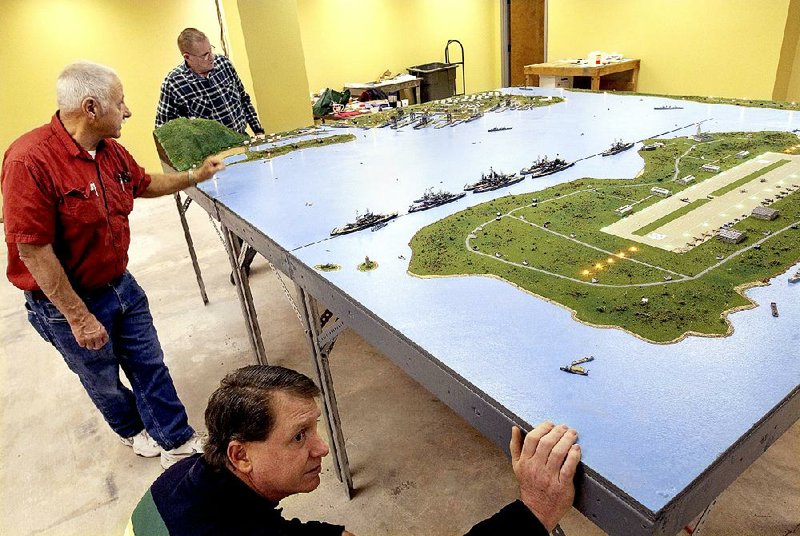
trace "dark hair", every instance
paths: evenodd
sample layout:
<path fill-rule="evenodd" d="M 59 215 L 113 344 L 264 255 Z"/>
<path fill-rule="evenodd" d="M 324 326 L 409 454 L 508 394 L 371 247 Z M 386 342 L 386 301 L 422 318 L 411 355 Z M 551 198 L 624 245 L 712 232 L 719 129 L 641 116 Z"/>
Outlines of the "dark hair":
<path fill-rule="evenodd" d="M 194 28 L 185 28 L 179 35 L 177 39 L 178 48 L 181 53 L 190 53 L 190 49 L 191 45 L 201 42 L 208 38 L 205 34 L 199 30 Z"/>
<path fill-rule="evenodd" d="M 205 413 L 205 420 L 208 433 L 208 437 L 204 450 L 204 458 L 213 468 L 222 469 L 228 466 L 227 449 L 230 441 L 263 441 L 268 437 L 275 425 L 275 414 L 272 401 L 273 393 L 278 391 L 304 398 L 314 398 L 320 394 L 319 389 L 310 378 L 296 371 L 279 366 L 259 365 L 251 365 L 239 369 L 225 376 L 217 389 L 210 397 Z"/>

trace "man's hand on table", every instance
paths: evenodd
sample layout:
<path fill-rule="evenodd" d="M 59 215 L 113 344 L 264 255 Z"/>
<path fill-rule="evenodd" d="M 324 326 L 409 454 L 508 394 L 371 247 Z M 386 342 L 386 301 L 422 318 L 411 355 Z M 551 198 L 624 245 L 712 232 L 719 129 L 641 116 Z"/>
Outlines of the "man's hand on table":
<path fill-rule="evenodd" d="M 548 421 L 538 425 L 523 438 L 519 428 L 513 426 L 510 447 L 512 458 L 512 466 L 520 487 L 521 500 L 542 523 L 547 530 L 551 531 L 570 508 L 574 500 L 575 490 L 573 480 L 581 455 L 580 448 L 577 444 L 577 432 L 565 425 L 556 426 Z"/>
<path fill-rule="evenodd" d="M 216 156 L 210 156 L 204 160 L 203 164 L 196 170 L 194 172 L 194 180 L 196 184 L 212 178 L 215 173 L 222 170 L 226 167 L 222 159 Z"/>

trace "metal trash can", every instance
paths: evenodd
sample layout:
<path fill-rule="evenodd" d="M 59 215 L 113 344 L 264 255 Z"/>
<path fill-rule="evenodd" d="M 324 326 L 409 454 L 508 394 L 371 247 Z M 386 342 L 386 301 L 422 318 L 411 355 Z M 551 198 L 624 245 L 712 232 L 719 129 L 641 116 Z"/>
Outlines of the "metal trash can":
<path fill-rule="evenodd" d="M 421 102 L 425 102 L 442 99 L 454 96 L 456 92 L 456 87 L 455 83 L 456 75 L 455 71 L 458 64 L 451 64 L 439 62 L 434 62 L 406 68 L 409 73 L 422 79 L 420 87 Z"/>

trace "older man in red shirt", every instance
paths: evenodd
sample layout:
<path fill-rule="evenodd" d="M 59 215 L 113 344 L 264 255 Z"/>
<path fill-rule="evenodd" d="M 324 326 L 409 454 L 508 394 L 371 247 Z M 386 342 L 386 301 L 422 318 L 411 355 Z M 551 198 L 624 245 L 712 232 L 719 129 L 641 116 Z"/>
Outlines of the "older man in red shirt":
<path fill-rule="evenodd" d="M 6 151 L 0 176 L 4 201 L 5 236 L 8 247 L 8 279 L 24 292 L 29 320 L 38 333 L 60 352 L 112 429 L 140 456 L 160 456 L 164 468 L 200 450 L 201 445 L 188 420 L 164 361 L 145 293 L 127 270 L 130 231 L 128 219 L 135 197 L 154 197 L 170 194 L 209 178 L 224 167 L 220 159 L 210 156 L 199 169 L 173 174 L 148 174 L 118 142 L 123 121 L 132 115 L 125 103 L 122 84 L 113 69 L 83 61 L 67 66 L 57 80 L 58 110 L 49 123 L 19 137 Z M 130 380 L 132 391 L 119 381 L 120 368 Z"/>

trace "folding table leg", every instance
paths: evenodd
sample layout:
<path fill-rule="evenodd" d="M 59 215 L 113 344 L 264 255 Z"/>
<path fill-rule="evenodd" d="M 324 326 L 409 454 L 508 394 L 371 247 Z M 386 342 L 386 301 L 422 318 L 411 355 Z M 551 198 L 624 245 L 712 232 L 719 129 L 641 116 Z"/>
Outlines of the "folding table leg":
<path fill-rule="evenodd" d="M 184 207 L 181 198 L 180 193 L 176 192 L 174 196 L 184 233 L 185 238 L 200 291 L 202 300 L 204 304 L 208 304 L 208 298 L 205 287 L 203 278 L 201 272 L 189 227 L 185 215 L 186 210 L 189 206 Z"/>
<path fill-rule="evenodd" d="M 258 364 L 268 364 L 266 353 L 262 338 L 255 307 L 249 283 L 249 277 L 239 261 L 239 257 L 242 253 L 240 242 L 235 235 L 223 223 L 222 230 L 225 240 L 225 244 L 233 274 L 237 292 L 245 321 L 249 340 Z"/>
<path fill-rule="evenodd" d="M 321 333 L 321 323 L 316 300 L 304 291 L 300 286 L 296 284 L 298 301 L 306 329 L 307 339 L 310 345 L 317 378 L 322 394 L 324 415 L 332 450 L 335 473 L 338 479 L 345 484 L 346 491 L 348 498 L 352 498 L 353 492 L 353 485 L 339 413 L 328 359 L 339 330 L 343 327 L 343 323 L 338 322 L 325 334 Z M 321 339 L 329 335 L 323 343 Z"/>

